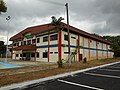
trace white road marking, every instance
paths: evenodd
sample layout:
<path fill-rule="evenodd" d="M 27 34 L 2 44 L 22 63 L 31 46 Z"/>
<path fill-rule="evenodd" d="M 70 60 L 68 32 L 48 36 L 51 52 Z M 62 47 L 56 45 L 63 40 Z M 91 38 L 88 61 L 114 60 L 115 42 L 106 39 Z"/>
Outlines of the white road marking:
<path fill-rule="evenodd" d="M 96 76 L 106 77 L 111 78 L 115 78 L 120 79 L 120 77 L 118 76 L 113 76 L 109 75 L 101 74 L 90 73 L 84 72 L 83 74 L 91 75 Z"/>
<path fill-rule="evenodd" d="M 110 69 L 104 69 L 100 68 L 99 70 L 111 71 L 116 72 L 120 72 L 120 70 L 116 70 Z"/>
<path fill-rule="evenodd" d="M 116 66 L 110 66 L 110 68 L 115 68 L 120 69 L 120 67 Z"/>
<path fill-rule="evenodd" d="M 95 90 L 105 90 L 103 89 L 102 89 L 94 87 L 89 86 L 76 83 L 63 80 L 58 79 L 59 82 L 61 82 L 73 85 L 81 87 L 83 87 Z"/>

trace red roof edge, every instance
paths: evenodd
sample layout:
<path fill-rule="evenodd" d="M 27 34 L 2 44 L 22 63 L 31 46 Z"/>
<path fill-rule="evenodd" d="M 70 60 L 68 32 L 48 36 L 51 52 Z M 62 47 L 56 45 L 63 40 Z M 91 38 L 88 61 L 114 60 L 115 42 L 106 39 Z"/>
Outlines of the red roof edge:
<path fill-rule="evenodd" d="M 10 38 L 10 41 L 12 41 L 16 39 L 21 38 L 22 35 L 28 32 L 32 32 L 30 33 L 35 34 L 47 31 L 52 29 L 55 28 L 54 26 L 50 25 L 50 23 L 46 24 L 36 26 L 30 27 L 29 27 L 25 29 L 17 34 Z M 77 28 L 70 25 L 69 26 L 70 31 L 72 31 L 76 32 L 80 35 L 86 36 L 95 40 L 96 40 L 109 44 L 111 44 L 109 41 L 105 40 L 104 39 L 91 34 L 82 30 Z M 67 24 L 66 24 L 62 22 L 62 23 L 64 26 L 63 27 L 67 29 Z"/>

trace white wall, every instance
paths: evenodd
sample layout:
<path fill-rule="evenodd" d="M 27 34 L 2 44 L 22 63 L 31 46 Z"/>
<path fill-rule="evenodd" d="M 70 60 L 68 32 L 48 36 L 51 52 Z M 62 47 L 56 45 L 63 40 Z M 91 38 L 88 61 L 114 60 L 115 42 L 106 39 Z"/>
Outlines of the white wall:
<path fill-rule="evenodd" d="M 84 38 L 84 47 L 88 47 L 88 38 Z"/>
<path fill-rule="evenodd" d="M 98 44 L 98 49 L 102 49 L 102 44 L 103 43 L 99 42 L 98 42 L 97 46 Z"/>
<path fill-rule="evenodd" d="M 77 44 L 78 39 L 78 35 L 77 35 L 70 33 L 70 45 L 73 46 L 77 46 L 78 42 Z M 64 47 L 62 47 L 62 59 L 68 60 L 68 53 L 64 53 L 64 52 L 68 52 L 68 47 L 66 46 Z M 62 32 L 62 44 L 67 45 L 68 45 L 68 41 L 64 40 L 64 35 L 68 35 L 67 32 L 63 31 Z M 74 52 L 75 52 L 76 48 L 75 47 L 71 47 L 70 49 L 71 53 Z M 78 60 L 78 52 L 75 57 L 76 61 Z"/>
<path fill-rule="evenodd" d="M 88 59 L 89 54 L 89 50 L 87 49 L 84 49 L 84 56 L 83 54 L 84 57 L 82 58 L 87 57 Z M 84 36 L 84 47 L 87 47 L 88 48 L 88 38 L 85 38 Z"/>
<path fill-rule="evenodd" d="M 96 49 L 96 41 L 92 40 L 90 40 L 90 48 L 95 49 Z M 96 50 L 90 50 L 90 57 L 96 57 Z"/>
<path fill-rule="evenodd" d="M 50 53 L 50 62 L 57 62 L 58 60 L 58 47 L 51 47 L 50 50 L 50 52 L 53 52 L 52 54 Z M 56 52 L 57 52 L 57 53 L 56 54 Z"/>

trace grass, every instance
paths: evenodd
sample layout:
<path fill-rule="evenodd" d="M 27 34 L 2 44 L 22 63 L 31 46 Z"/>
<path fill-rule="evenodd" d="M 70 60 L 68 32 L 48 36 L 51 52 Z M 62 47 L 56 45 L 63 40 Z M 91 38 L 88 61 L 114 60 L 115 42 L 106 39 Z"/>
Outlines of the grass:
<path fill-rule="evenodd" d="M 63 68 L 57 68 L 57 64 L 44 66 L 45 65 L 41 66 L 34 66 L 21 68 L 15 69 L 4 70 L 0 70 L 0 87 L 3 86 L 15 83 L 17 83 L 31 80 L 38 79 L 46 77 L 55 75 L 67 72 L 76 71 L 74 70 L 79 70 L 87 68 L 96 66 L 110 63 L 120 61 L 120 59 L 112 59 L 108 60 L 96 60 L 88 61 L 88 62 L 84 64 L 81 62 L 77 62 L 70 64 L 72 65 L 66 64 L 65 63 Z"/>

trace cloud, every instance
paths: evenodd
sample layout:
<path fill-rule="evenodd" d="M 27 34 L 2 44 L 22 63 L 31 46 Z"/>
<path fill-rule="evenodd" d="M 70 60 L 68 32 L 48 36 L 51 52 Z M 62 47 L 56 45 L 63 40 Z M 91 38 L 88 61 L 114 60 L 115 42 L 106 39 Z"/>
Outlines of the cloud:
<path fill-rule="evenodd" d="M 105 35 L 107 34 L 112 35 L 116 35 L 120 33 L 120 17 L 119 19 L 120 13 L 120 0 L 62 0 L 58 1 L 54 0 L 23 0 L 25 1 L 17 0 L 3 0 L 5 1 L 8 8 L 8 12 L 1 15 L 0 16 L 0 34 L 5 35 L 4 33 L 6 33 L 9 29 L 10 35 L 11 37 L 20 31 L 30 26 L 38 25 L 51 22 L 51 16 L 56 16 L 57 18 L 61 16 L 65 19 L 64 23 L 65 21 L 66 23 L 66 12 L 65 3 L 68 2 L 69 4 L 70 24 L 74 26 L 75 27 L 82 29 L 85 31 L 92 33 L 96 33 L 101 35 Z M 4 19 L 9 15 L 11 16 L 11 20 L 9 22 L 9 27 L 6 20 Z"/>

